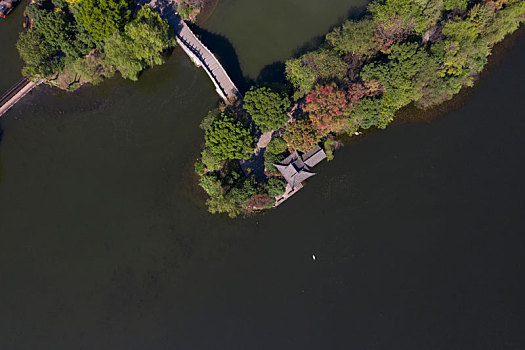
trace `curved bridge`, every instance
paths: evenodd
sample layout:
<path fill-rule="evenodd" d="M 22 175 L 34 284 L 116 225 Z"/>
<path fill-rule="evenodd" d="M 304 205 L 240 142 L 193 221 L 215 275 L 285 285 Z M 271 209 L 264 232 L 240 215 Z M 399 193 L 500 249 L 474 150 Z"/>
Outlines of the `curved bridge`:
<path fill-rule="evenodd" d="M 172 25 L 176 35 L 177 42 L 194 63 L 204 69 L 216 87 L 216 91 L 225 102 L 230 102 L 236 99 L 242 98 L 242 96 L 237 88 L 230 78 L 227 73 L 218 60 L 210 51 L 194 34 L 184 21 L 176 13 Z"/>

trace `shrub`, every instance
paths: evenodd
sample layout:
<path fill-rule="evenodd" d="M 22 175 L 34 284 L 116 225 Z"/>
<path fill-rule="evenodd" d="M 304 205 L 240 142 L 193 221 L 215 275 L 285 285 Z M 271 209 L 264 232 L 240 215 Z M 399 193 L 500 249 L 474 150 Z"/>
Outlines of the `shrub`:
<path fill-rule="evenodd" d="M 277 197 L 283 194 L 285 191 L 287 185 L 286 181 L 283 180 L 278 178 L 270 178 L 265 186 L 265 189 L 269 196 L 273 197 Z"/>
<path fill-rule="evenodd" d="M 324 143 L 324 149 L 327 157 L 327 161 L 330 161 L 334 159 L 334 154 L 333 154 L 335 147 L 335 143 L 333 139 L 327 138 Z"/>
<path fill-rule="evenodd" d="M 275 155 L 283 154 L 282 153 L 286 152 L 287 148 L 287 144 L 285 140 L 281 137 L 277 137 L 277 138 L 272 139 L 268 144 L 265 151 Z"/>
<path fill-rule="evenodd" d="M 201 175 L 201 176 L 205 174 L 205 170 L 206 168 L 203 162 L 202 163 L 202 159 L 198 158 L 194 165 L 194 168 L 197 175 Z"/>

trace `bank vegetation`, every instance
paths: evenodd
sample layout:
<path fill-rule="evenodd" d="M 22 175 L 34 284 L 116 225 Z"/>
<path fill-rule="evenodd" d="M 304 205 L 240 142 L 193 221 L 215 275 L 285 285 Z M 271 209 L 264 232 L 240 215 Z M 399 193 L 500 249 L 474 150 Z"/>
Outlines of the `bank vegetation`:
<path fill-rule="evenodd" d="M 336 136 L 343 134 L 353 135 L 369 128 L 384 128 L 392 122 L 400 109 L 411 104 L 423 110 L 449 100 L 463 88 L 472 86 L 485 65 L 493 47 L 508 34 L 514 32 L 525 19 L 525 2 L 514 0 L 477 1 L 455 0 L 379 0 L 369 4 L 367 14 L 359 20 L 349 20 L 328 34 L 318 49 L 287 61 L 285 65 L 288 87 L 273 89 L 264 86 L 251 88 L 244 100 L 208 113 L 201 126 L 205 132 L 205 147 L 195 166 L 202 187 L 208 195 L 207 204 L 211 213 L 226 213 L 232 217 L 271 207 L 276 197 L 284 192 L 286 184 L 273 165 L 295 150 L 306 152 L 317 145 L 323 146 L 329 159 L 333 157 Z M 253 155 L 258 136 L 273 131 L 272 139 L 264 150 L 264 177 L 239 165 Z"/>

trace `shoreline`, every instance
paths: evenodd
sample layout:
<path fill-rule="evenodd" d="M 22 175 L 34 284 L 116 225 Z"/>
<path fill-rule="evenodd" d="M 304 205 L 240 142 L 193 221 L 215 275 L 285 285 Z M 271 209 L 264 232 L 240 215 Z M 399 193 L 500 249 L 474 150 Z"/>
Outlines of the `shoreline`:
<path fill-rule="evenodd" d="M 518 39 L 521 35 L 525 35 L 525 25 L 521 25 L 516 31 L 508 35 L 500 42 L 495 45 L 487 59 L 487 63 L 476 79 L 472 87 L 463 87 L 459 93 L 454 95 L 453 98 L 427 110 L 416 108 L 413 103 L 399 111 L 399 113 L 394 120 L 393 124 L 408 123 L 414 122 L 416 123 L 423 122 L 428 123 L 443 116 L 448 113 L 457 109 L 463 105 L 476 89 L 482 81 L 492 74 L 492 70 L 500 64 L 505 59 L 507 52 L 515 46 Z"/>
<path fill-rule="evenodd" d="M 518 39 L 521 35 L 525 35 L 525 25 L 521 25 L 516 31 L 507 36 L 500 42 L 494 45 L 485 67 L 477 77 L 472 87 L 463 87 L 460 92 L 456 94 L 450 99 L 428 109 L 419 109 L 412 103 L 398 112 L 391 125 L 396 125 L 408 123 L 429 123 L 446 115 L 460 108 L 471 96 L 482 81 L 492 74 L 492 70 L 500 64 L 505 59 L 507 52 L 515 46 Z M 366 130 L 361 130 L 359 135 L 350 136 L 345 133 L 336 136 L 336 140 L 340 143 L 338 148 L 340 148 L 358 141 L 370 134 L 378 131 L 380 129 L 374 128 Z"/>
<path fill-rule="evenodd" d="M 199 25 L 205 23 L 211 16 L 215 11 L 217 7 L 220 0 L 205 0 L 200 12 L 197 16 L 195 22 L 195 24 Z"/>

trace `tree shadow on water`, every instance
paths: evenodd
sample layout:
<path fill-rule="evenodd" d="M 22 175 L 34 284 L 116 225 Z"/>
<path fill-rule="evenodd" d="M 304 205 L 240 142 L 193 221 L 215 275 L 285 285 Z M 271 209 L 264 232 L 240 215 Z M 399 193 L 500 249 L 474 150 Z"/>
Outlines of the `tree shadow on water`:
<path fill-rule="evenodd" d="M 282 93 L 291 93 L 292 88 L 289 82 L 287 81 L 285 71 L 285 63 L 281 61 L 277 61 L 264 67 L 261 71 L 256 81 L 257 85 L 264 85 Z M 307 53 L 317 49 L 324 45 L 326 33 L 309 40 L 294 50 L 291 58 L 297 58 Z M 337 23 L 330 27 L 327 33 L 331 32 L 335 28 L 341 26 L 346 20 L 358 20 L 364 17 L 366 13 L 366 7 L 353 7 L 348 11 L 347 15 L 339 19 Z"/>
<path fill-rule="evenodd" d="M 188 23 L 188 25 L 193 32 L 210 51 L 216 56 L 231 79 L 243 95 L 253 82 L 243 75 L 243 74 L 238 57 L 234 48 L 230 41 L 225 37 L 219 34 L 210 32 L 193 24 Z"/>
<path fill-rule="evenodd" d="M 293 58 L 297 58 L 309 52 L 317 49 L 323 46 L 325 42 L 325 38 L 327 34 L 333 31 L 336 27 L 340 27 L 342 24 L 348 20 L 360 20 L 365 16 L 366 12 L 366 7 L 351 7 L 346 16 L 340 18 L 337 23 L 333 25 L 329 28 L 327 32 L 321 35 L 314 37 L 295 49 L 292 56 Z"/>
<path fill-rule="evenodd" d="M 208 31 L 191 22 L 187 24 L 193 32 L 211 52 L 215 55 L 239 90 L 243 94 L 253 85 L 265 85 L 284 93 L 289 92 L 291 88 L 285 76 L 285 63 L 281 61 L 274 62 L 264 67 L 260 72 L 256 80 L 244 76 L 240 64 L 238 56 L 232 44 L 227 38 L 222 35 Z M 292 57 L 296 58 L 323 45 L 325 38 L 325 34 L 313 38 L 294 50 Z M 338 23 L 332 26 L 328 32 L 339 26 L 348 19 L 357 20 L 363 17 L 366 12 L 366 7 L 353 7 L 348 11 L 347 15 L 341 18 Z"/>
<path fill-rule="evenodd" d="M 279 93 L 286 95 L 290 94 L 292 91 L 292 87 L 286 78 L 285 69 L 285 63 L 281 61 L 278 61 L 271 64 L 265 66 L 260 72 L 257 79 L 254 83 L 259 86 L 266 86 Z"/>

